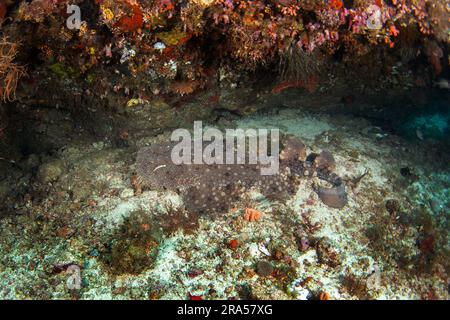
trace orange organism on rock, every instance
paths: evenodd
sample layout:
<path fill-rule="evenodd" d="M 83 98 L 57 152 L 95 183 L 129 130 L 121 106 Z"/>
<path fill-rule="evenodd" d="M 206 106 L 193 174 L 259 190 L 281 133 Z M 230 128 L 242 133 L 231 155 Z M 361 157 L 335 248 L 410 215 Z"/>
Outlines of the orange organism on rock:
<path fill-rule="evenodd" d="M 172 84 L 170 90 L 173 92 L 178 94 L 182 96 L 187 95 L 188 95 L 194 92 L 198 84 L 194 81 L 177 81 Z"/>
<path fill-rule="evenodd" d="M 396 29 L 395 25 L 391 25 L 389 30 L 389 34 L 395 37 L 401 32 L 397 29 Z"/>
<path fill-rule="evenodd" d="M 331 0 L 330 2 L 330 6 L 332 9 L 339 10 L 343 8 L 343 1 L 341 0 Z"/>
<path fill-rule="evenodd" d="M 330 294 L 326 292 L 321 292 L 319 296 L 319 300 L 330 300 Z"/>
<path fill-rule="evenodd" d="M 244 218 L 246 221 L 253 222 L 258 221 L 261 219 L 262 215 L 263 214 L 259 211 L 255 209 L 250 208 L 246 208 L 245 211 Z"/>
<path fill-rule="evenodd" d="M 239 244 L 237 239 L 234 239 L 230 240 L 228 244 L 231 249 L 235 249 L 237 248 Z"/>
<path fill-rule="evenodd" d="M 139 4 L 136 3 L 132 1 L 128 2 L 127 0 L 126 3 L 132 10 L 132 16 L 130 17 L 128 16 L 124 16 L 119 19 L 115 26 L 121 29 L 122 31 L 129 32 L 135 31 L 143 27 L 143 14 Z"/>

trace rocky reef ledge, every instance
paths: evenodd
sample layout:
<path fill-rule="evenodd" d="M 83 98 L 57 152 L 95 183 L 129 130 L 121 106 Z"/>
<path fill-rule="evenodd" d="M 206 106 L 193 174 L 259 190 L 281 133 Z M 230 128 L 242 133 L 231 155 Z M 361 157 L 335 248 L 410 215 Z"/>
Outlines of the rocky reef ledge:
<path fill-rule="evenodd" d="M 160 128 L 174 126 L 193 117 L 211 118 L 217 116 L 212 112 L 223 110 L 240 114 L 251 113 L 264 102 L 285 101 L 285 95 L 293 92 L 304 101 L 303 106 L 321 106 L 352 105 L 354 101 L 365 101 L 367 113 L 384 96 L 386 104 L 423 104 L 429 95 L 424 92 L 433 87 L 448 90 L 448 72 L 449 10 L 447 1 L 379 0 L 360 1 L 340 0 L 255 0 L 250 1 L 228 0 L 159 0 L 151 1 L 129 0 L 42 0 L 24 1 L 0 0 L 1 43 L 0 92 L 4 102 L 12 101 L 30 106 L 43 106 L 67 109 L 76 113 L 94 111 L 131 117 L 133 123 L 150 122 L 149 127 Z"/>

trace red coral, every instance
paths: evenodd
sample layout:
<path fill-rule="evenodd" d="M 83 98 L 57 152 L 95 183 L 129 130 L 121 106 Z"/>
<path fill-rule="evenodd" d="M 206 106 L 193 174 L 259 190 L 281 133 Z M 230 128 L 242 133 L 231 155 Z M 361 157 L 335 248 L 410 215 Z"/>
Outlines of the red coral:
<path fill-rule="evenodd" d="M 171 0 L 160 0 L 159 7 L 159 12 L 162 13 L 169 11 L 175 10 L 174 9 L 174 5 L 173 5 Z"/>
<path fill-rule="evenodd" d="M 396 37 L 400 32 L 398 29 L 396 29 L 395 25 L 391 25 L 391 27 L 389 29 L 389 34 L 392 36 Z"/>
<path fill-rule="evenodd" d="M 117 22 L 115 26 L 121 29 L 122 31 L 127 32 L 132 32 L 142 28 L 143 24 L 143 16 L 142 11 L 139 5 L 135 4 L 127 3 L 127 4 L 132 10 L 132 17 L 124 16 Z"/>

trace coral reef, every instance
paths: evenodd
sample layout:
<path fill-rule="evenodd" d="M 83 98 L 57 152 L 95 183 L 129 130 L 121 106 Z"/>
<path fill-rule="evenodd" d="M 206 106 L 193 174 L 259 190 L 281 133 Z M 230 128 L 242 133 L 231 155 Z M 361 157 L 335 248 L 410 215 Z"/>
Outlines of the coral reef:
<path fill-rule="evenodd" d="M 343 70 L 354 69 L 369 79 L 383 74 L 386 69 L 396 67 L 396 60 L 406 58 L 401 52 L 410 52 L 410 63 L 419 66 L 417 75 L 427 86 L 448 68 L 447 50 L 448 8 L 444 0 L 432 2 L 403 0 L 394 2 L 378 1 L 266 1 L 260 0 L 244 1 L 236 0 L 190 1 L 161 0 L 148 2 L 139 0 L 103 1 L 77 0 L 69 3 L 80 8 L 81 19 L 79 28 L 69 28 L 67 22 L 72 18 L 67 12 L 69 1 L 36 0 L 31 2 L 21 0 L 15 5 L 2 1 L 2 38 L 12 42 L 9 51 L 2 54 L 5 60 L 2 64 L 2 96 L 10 99 L 23 73 L 22 65 L 28 65 L 29 81 L 18 86 L 20 101 L 27 102 L 44 100 L 49 104 L 55 103 L 55 96 L 68 105 L 81 92 L 93 103 L 108 104 L 120 109 L 129 99 L 180 98 L 197 94 L 200 90 L 224 84 L 222 72 L 226 68 L 238 81 L 230 84 L 233 88 L 246 80 L 248 75 L 264 71 L 281 80 L 272 91 L 278 93 L 287 88 L 301 88 L 314 93 L 330 73 L 342 78 L 342 83 L 348 82 L 353 76 Z M 393 58 L 366 63 L 368 58 L 387 55 Z M 362 64 L 376 68 L 371 75 L 358 67 Z M 19 40 L 22 44 L 17 62 L 12 63 Z M 423 78 L 430 64 L 434 75 Z M 422 55 L 428 56 L 429 65 L 423 64 Z M 374 82 L 370 86 L 383 86 L 382 81 Z M 39 88 L 55 88 L 54 93 Z"/>

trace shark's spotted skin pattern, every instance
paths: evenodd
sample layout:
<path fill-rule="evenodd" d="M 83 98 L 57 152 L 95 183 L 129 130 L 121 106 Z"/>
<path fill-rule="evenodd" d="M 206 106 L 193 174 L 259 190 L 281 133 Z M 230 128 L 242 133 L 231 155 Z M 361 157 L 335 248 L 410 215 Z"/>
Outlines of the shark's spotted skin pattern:
<path fill-rule="evenodd" d="M 284 200 L 296 192 L 299 179 L 304 177 L 305 165 L 303 161 L 306 157 L 305 145 L 296 138 L 289 137 L 285 142 L 280 154 L 280 165 L 278 174 L 265 176 L 260 174 L 260 164 L 215 164 L 211 165 L 185 164 L 175 165 L 171 159 L 171 153 L 174 143 L 156 144 L 140 149 L 137 156 L 137 176 L 144 187 L 157 190 L 169 190 L 179 193 L 183 198 L 185 207 L 188 211 L 203 214 L 226 212 L 249 189 L 254 188 L 270 200 Z M 340 178 L 322 170 L 318 170 L 319 178 L 333 183 L 337 181 L 340 187 L 340 197 L 342 198 L 345 191 Z M 314 164 L 309 164 L 311 169 Z"/>

